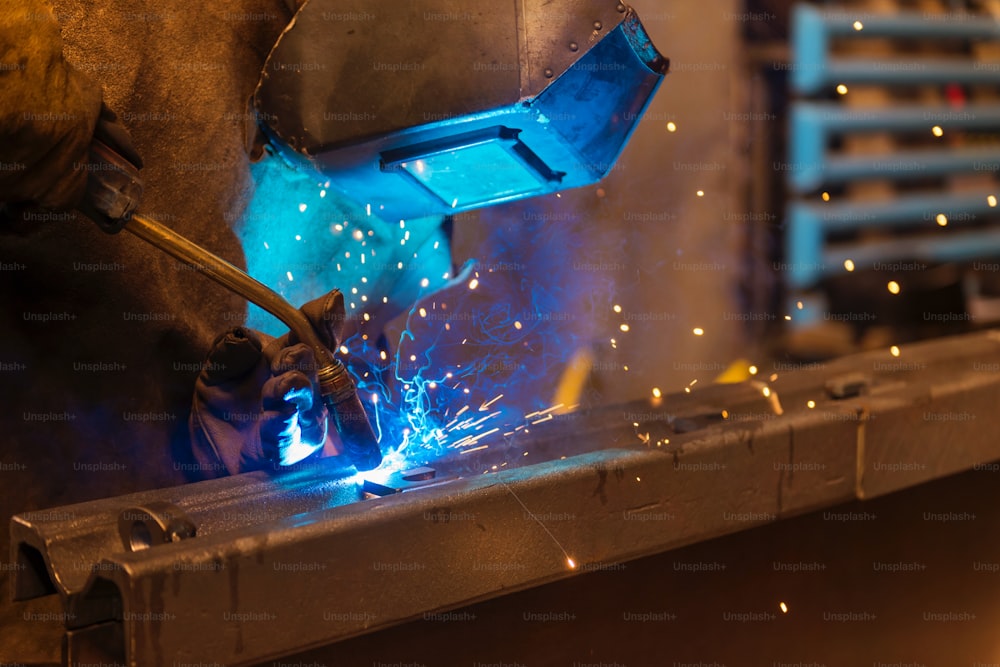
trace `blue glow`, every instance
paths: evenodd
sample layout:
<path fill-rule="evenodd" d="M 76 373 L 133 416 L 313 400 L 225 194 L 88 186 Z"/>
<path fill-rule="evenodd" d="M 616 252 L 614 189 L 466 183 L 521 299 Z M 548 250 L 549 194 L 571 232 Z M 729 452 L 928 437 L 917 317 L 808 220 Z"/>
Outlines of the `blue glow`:
<path fill-rule="evenodd" d="M 507 199 L 513 196 L 525 196 L 543 191 L 543 180 L 501 145 L 495 142 L 486 142 L 413 159 L 399 164 L 403 169 L 446 203 L 450 203 L 453 208 L 488 204 L 498 199 Z"/>
<path fill-rule="evenodd" d="M 279 448 L 279 464 L 285 466 L 293 465 L 312 455 L 323 446 L 324 442 L 309 442 L 303 439 L 298 413 L 293 413 L 286 426 L 279 434 L 278 444 Z M 311 403 L 312 388 L 299 388 L 288 391 L 283 399 L 289 402 L 301 405 L 306 398 Z"/>
<path fill-rule="evenodd" d="M 469 472 L 481 473 L 471 453 L 502 443 L 521 442 L 534 423 L 553 418 L 552 396 L 567 361 L 579 346 L 597 346 L 602 323 L 575 315 L 611 307 L 611 282 L 602 273 L 577 270 L 569 243 L 579 244 L 580 235 L 567 235 L 567 225 L 553 225 L 540 206 L 563 206 L 561 200 L 535 200 L 536 204 L 489 210 L 476 221 L 460 220 L 455 224 L 478 225 L 477 246 L 467 250 L 491 260 L 467 264 L 453 279 L 449 244 L 437 218 L 388 222 L 367 214 L 379 206 L 354 207 L 313 178 L 294 171 L 272 157 L 253 167 L 259 195 L 254 198 L 239 228 L 246 249 L 262 249 L 247 256 L 250 273 L 299 305 L 338 286 L 344 294 L 352 333 L 337 353 L 347 364 L 368 407 L 385 457 L 380 473 L 425 465 L 446 457 L 469 464 Z M 285 327 L 253 307 L 249 326 L 278 335 Z M 376 331 L 389 334 L 390 351 L 380 347 Z M 601 250 L 609 261 L 622 251 L 611 246 Z M 589 239 L 601 236 L 582 221 Z"/>
<path fill-rule="evenodd" d="M 328 190 L 329 184 L 292 168 L 278 157 L 270 156 L 250 167 L 256 190 L 242 218 L 233 225 L 247 251 L 248 273 L 297 305 L 318 298 L 336 286 L 345 294 L 349 324 L 363 322 L 367 312 L 370 321 L 389 322 L 423 294 L 441 287 L 447 281 L 434 278 L 423 288 L 419 281 L 426 276 L 440 276 L 452 268 L 448 245 L 438 217 L 406 221 L 405 231 L 395 221 L 385 221 Z M 255 306 L 251 306 L 247 325 L 275 336 L 285 332 L 283 324 Z"/>

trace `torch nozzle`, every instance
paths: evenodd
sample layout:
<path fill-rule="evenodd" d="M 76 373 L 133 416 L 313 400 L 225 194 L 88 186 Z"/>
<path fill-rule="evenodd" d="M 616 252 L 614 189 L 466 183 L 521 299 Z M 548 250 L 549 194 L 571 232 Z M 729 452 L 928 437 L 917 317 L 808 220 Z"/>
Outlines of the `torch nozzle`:
<path fill-rule="evenodd" d="M 331 362 L 319 369 L 320 390 L 325 404 L 339 434 L 347 455 L 355 467 L 360 471 L 368 471 L 376 468 L 382 463 L 382 455 L 376 436 L 359 397 L 353 380 L 340 360 L 332 358 Z"/>

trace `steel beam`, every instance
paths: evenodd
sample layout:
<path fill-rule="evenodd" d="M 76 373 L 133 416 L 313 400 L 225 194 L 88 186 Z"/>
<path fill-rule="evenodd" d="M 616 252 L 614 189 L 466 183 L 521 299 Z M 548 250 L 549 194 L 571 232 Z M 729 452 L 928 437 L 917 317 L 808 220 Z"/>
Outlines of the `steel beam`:
<path fill-rule="evenodd" d="M 512 438 L 494 440 L 474 458 L 460 455 L 433 463 L 437 476 L 414 475 L 404 493 L 362 494 L 361 480 L 331 461 L 281 474 L 256 473 L 19 515 L 12 520 L 17 595 L 23 599 L 56 591 L 68 610 L 67 664 L 101 658 L 144 667 L 190 662 L 249 665 L 474 602 L 850 500 L 892 492 L 999 458 L 1000 334 L 987 332 L 904 347 L 896 357 L 886 350 L 813 365 L 775 364 L 759 382 L 714 386 L 657 400 L 558 416 Z M 153 537 L 137 539 L 130 532 L 139 523 Z M 129 551 L 130 542 L 150 548 Z"/>

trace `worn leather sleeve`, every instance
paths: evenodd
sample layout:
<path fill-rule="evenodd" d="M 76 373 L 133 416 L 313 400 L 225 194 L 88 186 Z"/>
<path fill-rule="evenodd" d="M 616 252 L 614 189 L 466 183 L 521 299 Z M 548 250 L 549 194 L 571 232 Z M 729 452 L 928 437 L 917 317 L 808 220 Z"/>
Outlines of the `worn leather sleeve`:
<path fill-rule="evenodd" d="M 60 27 L 47 0 L 4 0 L 0 5 L 0 202 L 12 203 L 29 202 L 53 209 L 73 208 L 83 195 L 86 183 L 86 158 L 101 108 L 102 93 L 100 87 L 81 72 L 71 67 L 64 59 Z"/>

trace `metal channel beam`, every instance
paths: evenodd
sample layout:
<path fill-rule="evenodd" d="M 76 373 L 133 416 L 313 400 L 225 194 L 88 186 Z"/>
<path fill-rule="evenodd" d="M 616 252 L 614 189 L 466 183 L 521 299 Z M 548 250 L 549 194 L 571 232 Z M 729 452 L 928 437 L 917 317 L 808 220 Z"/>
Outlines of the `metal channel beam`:
<path fill-rule="evenodd" d="M 17 589 L 23 598 L 43 593 L 50 584 L 62 597 L 70 617 L 67 663 L 105 659 L 143 667 L 189 662 L 247 665 L 383 628 L 418 617 L 846 501 L 888 493 L 1000 458 L 998 395 L 1000 387 L 1000 335 L 989 332 L 905 347 L 900 358 L 881 351 L 821 364 L 781 367 L 772 382 L 724 386 L 553 419 L 519 441 L 496 440 L 472 466 L 466 456 L 434 463 L 443 474 L 461 476 L 452 481 L 361 502 L 356 480 L 330 462 L 282 475 L 252 474 L 76 505 L 12 519 L 13 548 L 26 568 L 17 568 Z M 124 512 L 166 502 L 197 526 L 197 536 L 128 553 L 117 530 Z M 540 458 L 549 460 L 516 468 L 502 464 Z"/>

